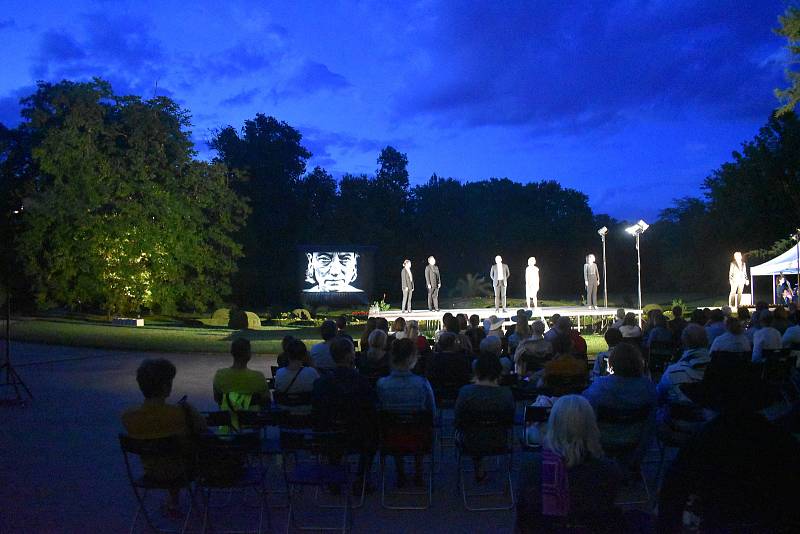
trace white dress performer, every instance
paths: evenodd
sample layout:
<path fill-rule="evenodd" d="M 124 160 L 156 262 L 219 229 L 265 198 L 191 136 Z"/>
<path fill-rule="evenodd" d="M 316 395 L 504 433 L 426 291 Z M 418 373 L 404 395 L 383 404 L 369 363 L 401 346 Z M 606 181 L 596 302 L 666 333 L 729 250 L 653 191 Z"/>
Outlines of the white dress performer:
<path fill-rule="evenodd" d="M 502 263 L 502 257 L 498 255 L 495 258 L 495 264 L 492 265 L 490 272 L 490 276 L 493 284 L 495 296 L 495 307 L 497 313 L 502 305 L 503 311 L 507 313 L 507 283 L 510 273 L 507 264 Z"/>
<path fill-rule="evenodd" d="M 539 269 L 536 265 L 536 261 L 535 257 L 530 257 L 528 260 L 528 265 L 526 268 L 525 276 L 526 284 L 526 306 L 529 308 L 538 308 L 539 274 Z M 531 301 L 534 303 L 531 305 Z"/>
<path fill-rule="evenodd" d="M 411 313 L 412 309 L 411 308 L 412 296 L 414 288 L 413 276 L 411 272 L 411 261 L 407 258 L 403 263 L 403 268 L 401 271 L 401 280 L 403 300 L 402 301 L 402 311 L 405 312 Z"/>
<path fill-rule="evenodd" d="M 742 297 L 744 286 L 749 285 L 749 281 L 747 277 L 747 267 L 742 258 L 741 252 L 736 251 L 733 256 L 733 260 L 730 264 L 729 271 L 729 282 L 730 286 L 729 305 L 734 309 L 738 308 L 742 302 Z"/>
<path fill-rule="evenodd" d="M 587 307 L 590 309 L 597 309 L 597 292 L 600 280 L 599 271 L 595 261 L 595 257 L 592 253 L 586 256 L 586 262 L 583 268 L 585 285 L 587 293 Z"/>

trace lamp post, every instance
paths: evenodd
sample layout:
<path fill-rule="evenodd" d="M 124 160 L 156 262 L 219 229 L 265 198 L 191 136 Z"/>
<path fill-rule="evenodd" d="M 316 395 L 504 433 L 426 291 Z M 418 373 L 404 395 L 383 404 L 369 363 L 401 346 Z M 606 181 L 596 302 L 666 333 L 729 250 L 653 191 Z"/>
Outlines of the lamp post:
<path fill-rule="evenodd" d="M 607 278 L 606 251 L 606 234 L 608 233 L 608 229 L 605 225 L 596 232 L 600 235 L 602 242 L 603 264 L 604 299 L 604 307 L 608 308 Z"/>
<path fill-rule="evenodd" d="M 640 219 L 637 223 L 627 228 L 626 227 L 626 232 L 635 237 L 636 241 L 637 261 L 638 283 L 638 304 L 640 312 L 639 318 L 640 326 L 641 327 L 642 296 L 641 275 L 640 235 L 650 227 L 646 222 Z"/>

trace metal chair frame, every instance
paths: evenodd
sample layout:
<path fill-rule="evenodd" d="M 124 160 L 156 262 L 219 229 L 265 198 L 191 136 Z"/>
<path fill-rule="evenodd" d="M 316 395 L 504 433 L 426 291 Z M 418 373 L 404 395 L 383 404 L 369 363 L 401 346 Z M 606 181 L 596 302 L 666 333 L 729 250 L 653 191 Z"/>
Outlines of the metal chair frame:
<path fill-rule="evenodd" d="M 460 440 L 456 440 L 458 479 L 458 483 L 461 491 L 463 503 L 466 510 L 474 512 L 481 511 L 496 511 L 513 509 L 516 503 L 512 479 L 513 461 L 513 419 L 505 420 L 501 417 L 484 416 L 470 423 L 467 432 L 494 430 L 499 431 L 505 431 L 506 435 L 505 443 L 493 444 L 492 448 L 480 449 L 471 449 Z M 464 455 L 469 456 L 494 457 L 498 463 L 498 473 L 499 471 L 499 458 L 504 457 L 507 462 L 506 474 L 507 480 L 507 490 L 497 491 L 467 492 L 464 474 L 471 471 L 463 467 Z M 503 495 L 510 494 L 510 503 L 506 506 L 470 506 L 469 498 L 476 498 Z"/>
<path fill-rule="evenodd" d="M 625 409 L 615 409 L 601 406 L 597 411 L 598 426 L 602 426 L 603 423 L 617 425 L 646 425 L 648 420 L 652 415 L 652 408 L 648 406 L 629 410 Z M 651 499 L 651 493 L 646 479 L 641 460 L 636 467 L 644 487 L 646 498 L 643 500 L 621 501 L 616 501 L 615 504 L 620 506 L 649 503 Z M 629 451 L 633 451 L 641 445 L 641 441 L 644 436 L 640 436 L 638 442 L 614 447 L 621 454 Z M 614 457 L 615 455 L 606 450 L 610 457 Z"/>
<path fill-rule="evenodd" d="M 429 412 L 403 413 L 381 412 L 379 416 L 379 447 L 381 486 L 381 507 L 392 510 L 424 510 L 431 507 L 433 496 L 433 481 L 436 470 L 435 449 L 435 427 L 433 415 Z M 427 491 L 418 491 L 394 490 L 388 494 L 386 490 L 386 456 L 393 456 L 396 461 L 404 461 L 407 457 L 419 455 L 430 456 L 430 469 L 428 475 Z M 399 446 L 391 441 L 390 435 L 407 428 L 430 433 L 430 441 L 419 440 L 415 447 L 407 445 Z M 425 505 L 398 505 L 388 504 L 387 499 L 388 495 L 397 496 L 426 496 Z"/>

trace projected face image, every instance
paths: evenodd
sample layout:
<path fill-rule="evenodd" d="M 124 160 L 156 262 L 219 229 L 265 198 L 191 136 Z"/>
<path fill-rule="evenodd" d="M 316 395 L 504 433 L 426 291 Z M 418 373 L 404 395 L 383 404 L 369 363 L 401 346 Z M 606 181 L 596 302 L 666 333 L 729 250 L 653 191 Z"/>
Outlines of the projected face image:
<path fill-rule="evenodd" d="M 363 292 L 363 290 L 351 285 L 356 279 L 358 275 L 358 254 L 354 252 L 333 251 L 331 252 L 315 252 L 306 254 L 308 261 L 305 283 L 314 285 L 302 291 L 306 292 Z"/>

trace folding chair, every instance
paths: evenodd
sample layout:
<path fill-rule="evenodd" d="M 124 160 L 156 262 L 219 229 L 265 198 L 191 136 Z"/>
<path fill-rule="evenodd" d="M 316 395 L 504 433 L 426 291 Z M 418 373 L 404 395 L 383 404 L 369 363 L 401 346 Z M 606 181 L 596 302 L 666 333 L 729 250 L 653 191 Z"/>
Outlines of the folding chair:
<path fill-rule="evenodd" d="M 281 445 L 284 455 L 284 477 L 288 492 L 288 513 L 287 533 L 292 527 L 301 530 L 340 530 L 345 533 L 352 525 L 352 507 L 350 501 L 350 470 L 347 462 L 337 465 L 324 462 L 324 458 L 343 455 L 345 448 L 342 444 L 345 437 L 340 431 L 324 432 L 303 428 L 295 428 L 281 427 Z M 305 487 L 338 487 L 344 500 L 341 527 L 298 524 L 296 516 L 296 491 Z M 293 457 L 293 466 L 289 468 L 288 455 Z M 307 453 L 307 460 L 301 460 L 299 453 Z"/>
<path fill-rule="evenodd" d="M 469 511 L 488 511 L 513 509 L 515 502 L 512 478 L 513 456 L 513 444 L 512 440 L 513 426 L 513 419 L 500 414 L 480 414 L 458 431 L 458 436 L 456 440 L 458 476 L 464 507 Z M 501 457 L 505 458 L 507 462 L 506 474 L 507 478 L 507 489 L 496 491 L 468 492 L 465 483 L 463 459 L 466 455 L 474 458 Z M 508 505 L 500 506 L 471 506 L 469 502 L 470 498 L 492 497 L 506 494 L 510 495 L 510 501 Z"/>
<path fill-rule="evenodd" d="M 202 529 L 204 533 L 211 523 L 211 499 L 213 492 L 221 490 L 228 492 L 230 501 L 230 494 L 236 491 L 253 490 L 258 498 L 258 527 L 254 530 L 225 531 L 229 533 L 238 532 L 262 532 L 263 528 L 264 514 L 267 518 L 267 524 L 271 529 L 271 520 L 269 507 L 265 506 L 266 494 L 264 483 L 264 470 L 246 465 L 248 457 L 258 455 L 260 451 L 260 434 L 253 432 L 223 436 L 202 436 L 197 443 L 197 487 L 203 497 L 204 508 Z"/>
<path fill-rule="evenodd" d="M 551 409 L 549 406 L 540 406 L 526 405 L 524 411 L 524 423 L 523 436 L 521 443 L 523 449 L 529 451 L 539 451 L 542 447 L 541 438 L 538 442 L 530 441 L 527 430 L 530 426 L 537 425 L 543 425 L 548 422 Z M 543 437 L 541 431 L 540 438 Z"/>
<path fill-rule="evenodd" d="M 648 368 L 654 381 L 663 374 L 666 368 L 672 361 L 675 354 L 675 345 L 671 342 L 658 342 L 654 341 L 650 346 L 648 352 Z"/>
<path fill-rule="evenodd" d="M 176 491 L 186 489 L 190 498 L 187 512 L 181 523 L 180 529 L 173 532 L 185 532 L 190 518 L 194 496 L 192 489 L 192 479 L 190 466 L 191 458 L 186 443 L 178 437 L 170 437 L 154 439 L 142 439 L 132 438 L 124 434 L 119 434 L 119 440 L 125 463 L 127 475 L 138 504 L 137 510 L 129 532 L 134 532 L 140 516 L 144 515 L 144 520 L 149 528 L 156 532 L 167 532 L 156 527 L 147 511 L 146 502 L 148 493 L 152 490 Z M 144 464 L 170 465 L 174 471 L 174 475 L 165 479 L 158 478 L 154 473 L 149 473 Z M 134 474 L 133 456 L 138 456 L 142 474 Z"/>
<path fill-rule="evenodd" d="M 642 460 L 639 456 L 649 434 L 648 430 L 653 412 L 652 406 L 646 406 L 634 408 L 614 408 L 607 406 L 599 406 L 596 411 L 597 421 L 601 436 L 601 443 L 604 451 L 609 457 L 617 459 L 623 464 L 638 472 L 642 480 L 646 496 L 645 500 L 616 502 L 617 505 L 643 504 L 650 502 L 650 493 L 648 484 L 642 468 Z"/>
<path fill-rule="evenodd" d="M 434 440 L 434 427 L 433 414 L 429 412 L 414 412 L 400 413 L 383 411 L 379 413 L 379 440 L 378 449 L 380 457 L 381 485 L 381 504 L 385 509 L 400 510 L 421 510 L 429 508 L 432 504 L 433 482 L 435 467 L 435 459 L 433 454 Z M 431 465 L 426 492 L 414 491 L 402 491 L 396 490 L 391 492 L 391 496 L 404 495 L 408 496 L 419 495 L 426 495 L 425 505 L 403 505 L 387 504 L 387 498 L 385 465 L 387 456 L 393 456 L 396 462 L 400 462 L 410 456 L 416 457 L 418 455 L 431 455 Z"/>
<path fill-rule="evenodd" d="M 679 449 L 691 439 L 707 421 L 703 408 L 695 403 L 677 403 L 668 405 L 669 414 L 668 421 L 659 424 L 657 431 L 660 458 L 656 478 L 656 488 L 659 489 L 663 475 L 667 448 Z"/>

